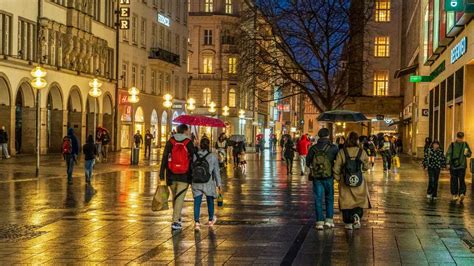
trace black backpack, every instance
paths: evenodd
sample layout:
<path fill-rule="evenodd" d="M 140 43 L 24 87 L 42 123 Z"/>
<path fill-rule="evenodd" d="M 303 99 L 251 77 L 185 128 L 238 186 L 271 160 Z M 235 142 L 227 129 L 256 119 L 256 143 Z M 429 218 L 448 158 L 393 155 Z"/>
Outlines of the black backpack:
<path fill-rule="evenodd" d="M 211 179 L 210 166 L 206 159 L 207 156 L 211 154 L 211 152 L 208 152 L 205 156 L 201 157 L 196 153 L 197 160 L 192 163 L 192 182 L 195 183 L 207 183 Z"/>
<path fill-rule="evenodd" d="M 363 179 L 362 170 L 362 162 L 360 159 L 363 150 L 359 149 L 357 156 L 353 159 L 350 157 L 348 152 L 346 148 L 343 149 L 343 150 L 345 157 L 345 163 L 343 169 L 343 174 L 344 182 L 347 186 L 352 187 L 359 187 L 362 183 Z"/>

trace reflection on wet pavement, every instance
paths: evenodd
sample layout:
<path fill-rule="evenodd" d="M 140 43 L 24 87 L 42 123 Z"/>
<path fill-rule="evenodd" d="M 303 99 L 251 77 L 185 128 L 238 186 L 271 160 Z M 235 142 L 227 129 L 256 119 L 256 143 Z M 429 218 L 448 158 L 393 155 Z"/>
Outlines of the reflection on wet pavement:
<path fill-rule="evenodd" d="M 322 264 L 378 264 L 382 265 L 403 264 L 474 265 L 474 256 L 462 242 L 463 238 L 471 239 L 473 231 L 473 209 L 470 189 L 464 205 L 449 203 L 449 178 L 445 172 L 441 176 L 439 199 L 434 202 L 426 199 L 426 176 L 417 164 L 408 160 L 402 161 L 402 169 L 385 175 L 380 169 L 368 174 L 373 208 L 366 212 L 362 222 L 363 229 L 353 232 L 345 232 L 340 215 L 336 208 L 334 230 L 318 231 L 314 229 L 314 205 L 311 185 L 306 178 L 296 175 L 287 177 L 284 163 L 266 153 L 262 159 L 250 154 L 247 176 L 242 176 L 229 167 L 224 178 L 224 206 L 217 210 L 218 222 L 214 229 L 204 227 L 200 233 L 194 233 L 192 221 L 192 194 L 188 192 L 184 214 L 184 231 L 172 234 L 170 226 L 171 211 L 151 212 L 151 199 L 159 180 L 157 159 L 159 155 L 155 149 L 151 162 L 145 161 L 137 167 L 128 167 L 129 153 L 115 153 L 111 163 L 98 163 L 92 185 L 85 185 L 82 164 L 76 166 L 74 183 L 71 187 L 66 184 L 64 164 L 59 156 L 49 155 L 43 158 L 41 176 L 34 178 L 34 158 L 29 156 L 0 161 L 0 264 L 31 263 L 64 264 L 68 263 L 113 264 L 141 263 L 160 264 L 279 264 L 309 265 Z M 468 186 L 472 182 L 468 174 Z"/>

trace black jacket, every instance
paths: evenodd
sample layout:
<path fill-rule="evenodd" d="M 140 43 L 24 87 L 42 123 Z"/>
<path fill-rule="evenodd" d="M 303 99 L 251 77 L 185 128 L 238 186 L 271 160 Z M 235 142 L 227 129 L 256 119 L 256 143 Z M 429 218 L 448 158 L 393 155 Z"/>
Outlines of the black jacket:
<path fill-rule="evenodd" d="M 172 148 L 172 144 L 169 139 L 166 143 L 162 158 L 160 169 L 160 179 L 163 180 L 166 176 L 167 184 L 169 185 L 173 182 L 177 181 L 178 182 L 192 183 L 191 174 L 191 167 L 188 173 L 184 174 L 174 174 L 169 170 L 168 165 L 168 160 L 171 154 Z M 182 142 L 186 139 L 189 139 L 189 141 L 186 147 L 188 152 L 190 167 L 193 160 L 193 157 L 195 153 L 195 148 L 193 142 L 189 138 L 182 134 L 175 134 L 173 138 L 178 142 Z"/>
<path fill-rule="evenodd" d="M 0 130 L 0 144 L 8 143 L 8 136 L 7 132 L 1 129 Z"/>
<path fill-rule="evenodd" d="M 85 160 L 92 160 L 96 158 L 94 157 L 98 154 L 96 145 L 93 143 L 85 143 L 87 144 L 83 145 L 83 153 L 85 157 Z"/>
<path fill-rule="evenodd" d="M 306 158 L 306 163 L 307 167 L 311 167 L 312 162 L 318 150 L 323 150 L 326 145 L 329 145 L 329 148 L 327 152 L 329 157 L 329 160 L 332 162 L 333 166 L 337 155 L 339 151 L 338 146 L 335 146 L 337 145 L 331 143 L 331 141 L 327 138 L 320 138 L 317 143 L 310 148 L 308 152 L 308 154 Z"/>

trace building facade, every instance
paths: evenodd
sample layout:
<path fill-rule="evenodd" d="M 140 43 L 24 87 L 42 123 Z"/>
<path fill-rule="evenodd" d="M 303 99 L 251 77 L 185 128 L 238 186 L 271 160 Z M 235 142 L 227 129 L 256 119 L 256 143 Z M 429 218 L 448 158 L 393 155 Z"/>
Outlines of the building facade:
<path fill-rule="evenodd" d="M 73 128 L 80 142 L 84 143 L 87 135 L 94 132 L 94 115 L 97 119 L 97 124 L 105 126 L 113 133 L 113 128 L 115 93 L 115 58 L 116 52 L 115 41 L 116 37 L 114 7 L 115 0 L 102 1 L 80 0 L 49 0 L 37 1 L 21 0 L 7 0 L 1 2 L 0 9 L 0 81 L 0 125 L 5 126 L 10 138 L 9 148 L 12 154 L 21 153 L 35 153 L 36 110 L 39 106 L 40 114 L 40 153 L 61 152 L 62 139 L 68 128 Z M 46 80 L 49 85 L 40 91 L 38 105 L 37 100 L 37 91 L 29 84 L 32 78 L 30 71 L 37 65 L 42 65 L 47 72 Z M 96 99 L 88 95 L 92 78 L 98 78 L 102 85 L 102 95 Z"/>
<path fill-rule="evenodd" d="M 187 66 L 188 54 L 188 2 L 184 0 L 136 0 L 123 7 L 130 7 L 130 28 L 120 32 L 120 50 L 119 59 L 120 79 L 119 84 L 120 88 L 119 97 L 119 144 L 121 148 L 130 148 L 132 137 L 138 130 L 143 136 L 148 129 L 155 136 L 154 143 L 157 147 L 163 145 L 174 128 L 173 119 L 185 113 L 185 101 L 187 96 L 188 80 Z M 139 102 L 134 104 L 128 103 L 128 91 L 132 86 L 140 89 Z M 171 108 L 165 108 L 163 104 L 165 94 L 171 95 L 173 104 Z"/>

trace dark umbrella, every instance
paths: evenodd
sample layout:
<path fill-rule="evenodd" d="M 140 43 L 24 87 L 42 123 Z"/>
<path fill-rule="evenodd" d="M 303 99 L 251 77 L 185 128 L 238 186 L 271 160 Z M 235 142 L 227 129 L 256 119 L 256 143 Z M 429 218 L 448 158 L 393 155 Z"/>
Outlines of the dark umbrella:
<path fill-rule="evenodd" d="M 319 121 L 332 122 L 359 122 L 368 121 L 367 117 L 363 114 L 359 112 L 350 111 L 346 110 L 335 110 L 331 111 L 328 111 L 324 112 L 319 115 L 317 120 Z"/>

